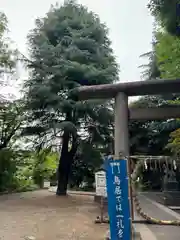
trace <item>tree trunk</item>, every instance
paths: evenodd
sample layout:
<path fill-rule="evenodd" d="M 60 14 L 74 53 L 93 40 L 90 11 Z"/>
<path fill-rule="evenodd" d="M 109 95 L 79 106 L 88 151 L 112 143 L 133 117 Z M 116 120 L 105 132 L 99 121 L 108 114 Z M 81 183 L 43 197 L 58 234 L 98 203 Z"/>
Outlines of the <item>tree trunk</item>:
<path fill-rule="evenodd" d="M 61 155 L 60 159 L 60 163 L 59 164 L 57 178 L 58 176 L 58 183 L 57 190 L 56 194 L 59 195 L 66 195 L 67 191 L 67 188 L 69 175 L 72 159 L 69 158 L 69 154 L 65 155 Z"/>
<path fill-rule="evenodd" d="M 68 151 L 68 145 L 70 137 L 70 134 L 65 132 L 63 138 L 63 143 L 62 147 L 60 160 L 57 173 L 58 183 L 56 195 L 60 196 L 64 195 L 64 197 L 67 193 L 67 189 L 69 177 L 70 172 L 74 157 L 76 153 L 77 147 L 77 139 L 73 139 L 72 147 L 70 151 Z"/>

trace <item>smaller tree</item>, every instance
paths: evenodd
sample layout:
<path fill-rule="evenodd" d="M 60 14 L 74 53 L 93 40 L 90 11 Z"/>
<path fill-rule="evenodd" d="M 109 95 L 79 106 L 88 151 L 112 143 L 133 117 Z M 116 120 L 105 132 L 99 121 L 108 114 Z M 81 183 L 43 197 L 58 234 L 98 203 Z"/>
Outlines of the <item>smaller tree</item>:
<path fill-rule="evenodd" d="M 140 65 L 139 68 L 141 68 L 143 70 L 142 73 L 142 79 L 145 80 L 157 79 L 160 78 L 160 71 L 158 65 L 158 63 L 156 53 L 157 36 L 156 38 L 157 31 L 155 26 L 154 28 L 153 34 L 152 47 L 152 51 L 145 53 L 141 55 L 140 54 L 140 58 L 144 58 L 148 60 L 148 63 L 146 64 Z"/>
<path fill-rule="evenodd" d="M 0 192 L 5 192 L 3 191 L 11 190 L 13 189 L 15 184 L 14 181 L 14 177 L 17 169 L 16 166 L 16 158 L 15 154 L 12 150 L 8 149 L 1 149 L 0 152 Z"/>
<path fill-rule="evenodd" d="M 8 21 L 6 16 L 4 13 L 0 12 L 0 87 L 5 86 L 11 83 L 13 79 L 13 83 L 14 83 L 14 79 L 16 79 L 15 74 L 16 66 L 18 57 L 17 50 L 12 49 L 11 47 L 11 43 L 10 39 L 6 37 L 6 33 L 8 32 Z M 0 101 L 5 98 L 3 92 L 0 92 Z"/>
<path fill-rule="evenodd" d="M 176 129 L 178 130 L 173 131 L 170 135 L 169 143 L 167 144 L 167 148 L 170 149 L 171 152 L 176 156 L 180 156 L 180 128 Z"/>
<path fill-rule="evenodd" d="M 8 21 L 6 15 L 4 13 L 0 12 L 0 73 L 6 72 L 12 70 L 12 69 L 15 65 L 15 63 L 12 56 L 13 56 L 14 52 L 14 51 L 10 49 L 9 43 L 9 39 L 6 37 L 5 36 L 8 29 L 7 24 L 8 26 Z"/>
<path fill-rule="evenodd" d="M 22 125 L 23 125 L 25 118 L 22 102 L 18 100 L 17 101 L 11 102 L 1 102 L 0 105 L 0 150 L 4 148 L 7 148 L 12 143 L 12 139 L 13 140 L 20 135 Z M 16 135 L 17 133 L 18 135 L 18 136 Z"/>
<path fill-rule="evenodd" d="M 42 188 L 44 184 L 44 179 L 49 180 L 51 176 L 52 176 L 55 174 L 58 164 L 58 154 L 54 152 L 51 151 L 51 148 L 47 148 L 49 149 L 42 149 L 38 152 L 36 152 L 33 156 L 33 176 L 35 183 L 41 187 Z"/>

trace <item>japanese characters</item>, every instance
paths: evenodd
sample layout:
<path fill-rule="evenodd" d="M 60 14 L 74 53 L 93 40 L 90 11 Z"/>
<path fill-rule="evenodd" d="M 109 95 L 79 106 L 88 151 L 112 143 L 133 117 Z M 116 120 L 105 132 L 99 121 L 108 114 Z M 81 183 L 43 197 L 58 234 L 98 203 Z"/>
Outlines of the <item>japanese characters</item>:
<path fill-rule="evenodd" d="M 130 240 L 130 211 L 128 195 L 128 183 L 127 168 L 127 164 L 126 160 L 113 160 L 109 162 L 109 167 L 107 173 L 108 174 L 107 179 L 107 183 L 109 211 L 111 234 L 111 236 L 112 240 Z"/>

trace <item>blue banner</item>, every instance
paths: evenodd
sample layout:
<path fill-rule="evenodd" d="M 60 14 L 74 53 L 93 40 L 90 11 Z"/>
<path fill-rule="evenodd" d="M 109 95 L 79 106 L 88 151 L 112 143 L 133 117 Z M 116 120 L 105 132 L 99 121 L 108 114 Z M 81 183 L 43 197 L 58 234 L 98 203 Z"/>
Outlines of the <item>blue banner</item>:
<path fill-rule="evenodd" d="M 128 185 L 127 164 L 127 160 L 110 160 L 106 161 L 106 173 L 107 183 L 108 205 L 108 211 L 110 223 L 110 226 L 111 240 L 130 240 L 131 236 L 131 228 L 130 209 L 130 205 L 128 189 Z"/>

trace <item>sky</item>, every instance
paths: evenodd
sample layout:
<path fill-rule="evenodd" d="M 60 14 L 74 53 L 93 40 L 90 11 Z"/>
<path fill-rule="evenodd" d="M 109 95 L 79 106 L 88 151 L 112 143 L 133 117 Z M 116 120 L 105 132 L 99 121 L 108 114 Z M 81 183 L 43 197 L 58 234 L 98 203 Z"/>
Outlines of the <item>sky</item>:
<path fill-rule="evenodd" d="M 151 45 L 153 26 L 153 20 L 147 8 L 147 4 L 148 0 L 96 0 L 79 0 L 78 2 L 86 5 L 89 9 L 98 14 L 102 22 L 106 23 L 106 24 L 109 29 L 109 36 L 112 42 L 112 47 L 114 51 L 117 61 L 120 66 L 120 76 L 119 74 L 120 81 L 126 82 L 131 81 L 136 81 L 140 80 L 141 70 L 137 67 L 145 63 L 146 59 L 139 59 L 140 55 L 151 50 Z M 4 11 L 8 18 L 9 22 L 9 35 L 21 52 L 27 56 L 27 44 L 26 38 L 28 33 L 34 26 L 35 19 L 39 17 L 43 17 L 52 4 L 64 2 L 62 0 L 56 1 L 58 0 L 0 0 L 0 11 Z M 22 69 L 19 73 L 22 79 L 26 76 L 25 72 Z"/>

